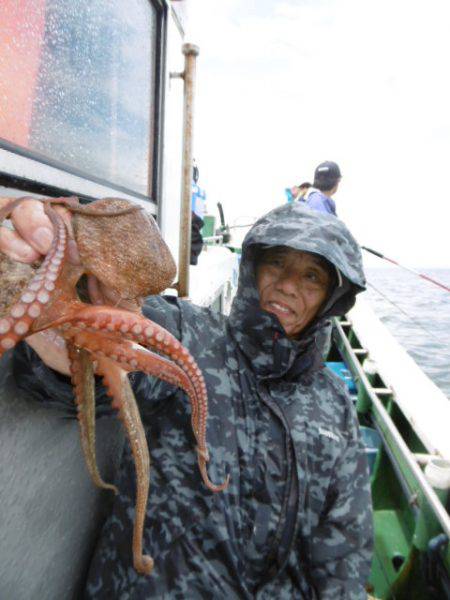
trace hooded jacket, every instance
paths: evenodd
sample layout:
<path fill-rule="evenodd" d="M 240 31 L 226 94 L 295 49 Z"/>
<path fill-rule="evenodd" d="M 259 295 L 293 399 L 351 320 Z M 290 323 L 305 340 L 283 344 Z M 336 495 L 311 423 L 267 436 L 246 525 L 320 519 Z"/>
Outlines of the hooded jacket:
<path fill-rule="evenodd" d="M 295 204 L 287 204 L 270 212 L 253 226 L 243 244 L 238 289 L 229 317 L 168 297 L 154 297 L 145 302 L 144 313 L 167 329 L 189 349 L 204 374 L 209 400 L 207 439 L 211 458 L 208 469 L 212 482 L 221 483 L 229 473 L 231 483 L 226 491 L 213 494 L 203 486 L 196 464 L 195 441 L 191 430 L 189 402 L 183 392 L 159 380 L 135 372 L 131 377 L 146 431 L 151 456 L 150 489 L 143 549 L 156 560 L 151 576 L 139 576 L 132 567 L 131 537 L 134 514 L 135 473 L 131 453 L 126 445 L 116 482 L 119 492 L 99 539 L 87 581 L 86 598 L 111 599 L 202 599 L 249 598 L 361 600 L 366 597 L 364 586 L 369 574 L 372 542 L 371 501 L 367 466 L 353 407 L 342 382 L 323 365 L 317 341 L 324 321 L 331 315 L 343 314 L 354 304 L 355 294 L 365 288 L 358 245 L 340 220 Z M 288 339 L 276 316 L 261 310 L 255 282 L 255 257 L 260 247 L 280 245 L 318 254 L 336 266 L 338 282 L 320 314 L 297 341 Z M 69 384 L 46 367 L 25 344 L 15 353 L 15 371 L 21 386 L 38 400 L 71 407 L 72 398 Z M 100 390 L 97 398 L 100 408 L 108 402 Z"/>
<path fill-rule="evenodd" d="M 334 200 L 330 197 L 325 194 L 321 191 L 315 188 L 310 188 L 307 193 L 304 199 L 307 206 L 311 208 L 319 211 L 324 213 L 328 213 L 337 216 L 336 209 L 336 205 Z"/>

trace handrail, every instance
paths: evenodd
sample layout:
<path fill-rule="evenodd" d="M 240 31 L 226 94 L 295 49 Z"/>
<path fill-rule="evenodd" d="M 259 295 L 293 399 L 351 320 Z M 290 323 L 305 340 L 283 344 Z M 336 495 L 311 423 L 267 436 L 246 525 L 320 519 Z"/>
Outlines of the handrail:
<path fill-rule="evenodd" d="M 423 473 L 402 437 L 400 435 L 388 412 L 374 391 L 361 365 L 353 353 L 353 349 L 338 320 L 334 318 L 334 325 L 346 350 L 354 368 L 372 402 L 372 406 L 376 411 L 379 417 L 397 445 L 397 447 L 403 458 L 414 475 L 423 494 L 430 504 L 445 533 L 450 537 L 450 517 L 445 509 L 436 493 L 425 477 Z"/>
<path fill-rule="evenodd" d="M 213 242 L 218 242 L 223 241 L 223 235 L 219 235 L 221 234 L 217 235 L 209 236 L 207 237 L 203 237 L 203 241 L 204 243 Z"/>

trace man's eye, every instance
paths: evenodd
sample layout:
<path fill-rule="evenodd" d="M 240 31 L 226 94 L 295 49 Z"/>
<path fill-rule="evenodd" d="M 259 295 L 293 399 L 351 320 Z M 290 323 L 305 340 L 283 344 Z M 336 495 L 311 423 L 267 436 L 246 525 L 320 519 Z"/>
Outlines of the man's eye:
<path fill-rule="evenodd" d="M 312 283 L 314 284 L 326 286 L 326 276 L 316 271 L 309 271 L 306 275 L 307 280 Z"/>
<path fill-rule="evenodd" d="M 319 277 L 317 273 L 312 271 L 311 271 L 306 274 L 306 275 L 309 280 L 315 282 L 319 281 Z"/>

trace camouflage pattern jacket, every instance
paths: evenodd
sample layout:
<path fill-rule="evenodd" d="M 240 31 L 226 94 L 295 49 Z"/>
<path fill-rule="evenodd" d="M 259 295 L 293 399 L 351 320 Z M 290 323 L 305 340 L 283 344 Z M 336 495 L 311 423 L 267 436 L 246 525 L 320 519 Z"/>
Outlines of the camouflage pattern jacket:
<path fill-rule="evenodd" d="M 198 472 L 186 395 L 166 383 L 136 373 L 131 376 L 146 428 L 152 463 L 144 549 L 155 558 L 155 570 L 149 577 L 138 576 L 132 567 L 131 535 L 134 512 L 134 465 L 126 448 L 117 482 L 120 492 L 101 534 L 88 577 L 86 597 L 98 599 L 251 599 L 366 599 L 364 587 L 370 568 L 372 540 L 372 513 L 367 467 L 353 408 L 342 383 L 322 363 L 317 343 L 324 318 L 334 314 L 342 314 L 352 306 L 355 294 L 365 286 L 357 244 L 339 219 L 310 210 L 296 203 L 280 207 L 259 220 L 245 238 L 238 289 L 229 318 L 172 298 L 154 297 L 145 304 L 145 314 L 171 331 L 193 354 L 205 376 L 209 398 L 208 441 L 210 452 L 209 475 L 218 484 L 230 473 L 230 486 L 225 492 L 214 494 L 205 489 Z M 339 269 L 339 284 L 321 315 L 299 341 L 288 340 L 276 317 L 260 309 L 254 274 L 254 255 L 260 245 L 282 245 L 323 255 Z M 42 364 L 26 346 L 16 352 L 16 366 L 21 372 L 21 385 L 41 401 L 71 404 L 72 400 L 69 384 Z M 99 406 L 106 400 L 99 391 Z"/>

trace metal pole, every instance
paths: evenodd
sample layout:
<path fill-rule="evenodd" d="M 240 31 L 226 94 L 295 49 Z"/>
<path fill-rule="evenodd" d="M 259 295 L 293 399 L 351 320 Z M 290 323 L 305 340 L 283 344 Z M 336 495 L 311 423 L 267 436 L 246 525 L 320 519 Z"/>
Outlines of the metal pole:
<path fill-rule="evenodd" d="M 182 49 L 185 59 L 185 66 L 183 75 L 184 83 L 183 140 L 182 173 L 181 207 L 180 214 L 180 235 L 178 291 L 179 297 L 185 297 L 189 295 L 189 273 L 191 238 L 191 207 L 192 185 L 193 151 L 193 127 L 194 97 L 196 66 L 196 58 L 199 53 L 199 49 L 195 44 L 185 43 Z"/>

